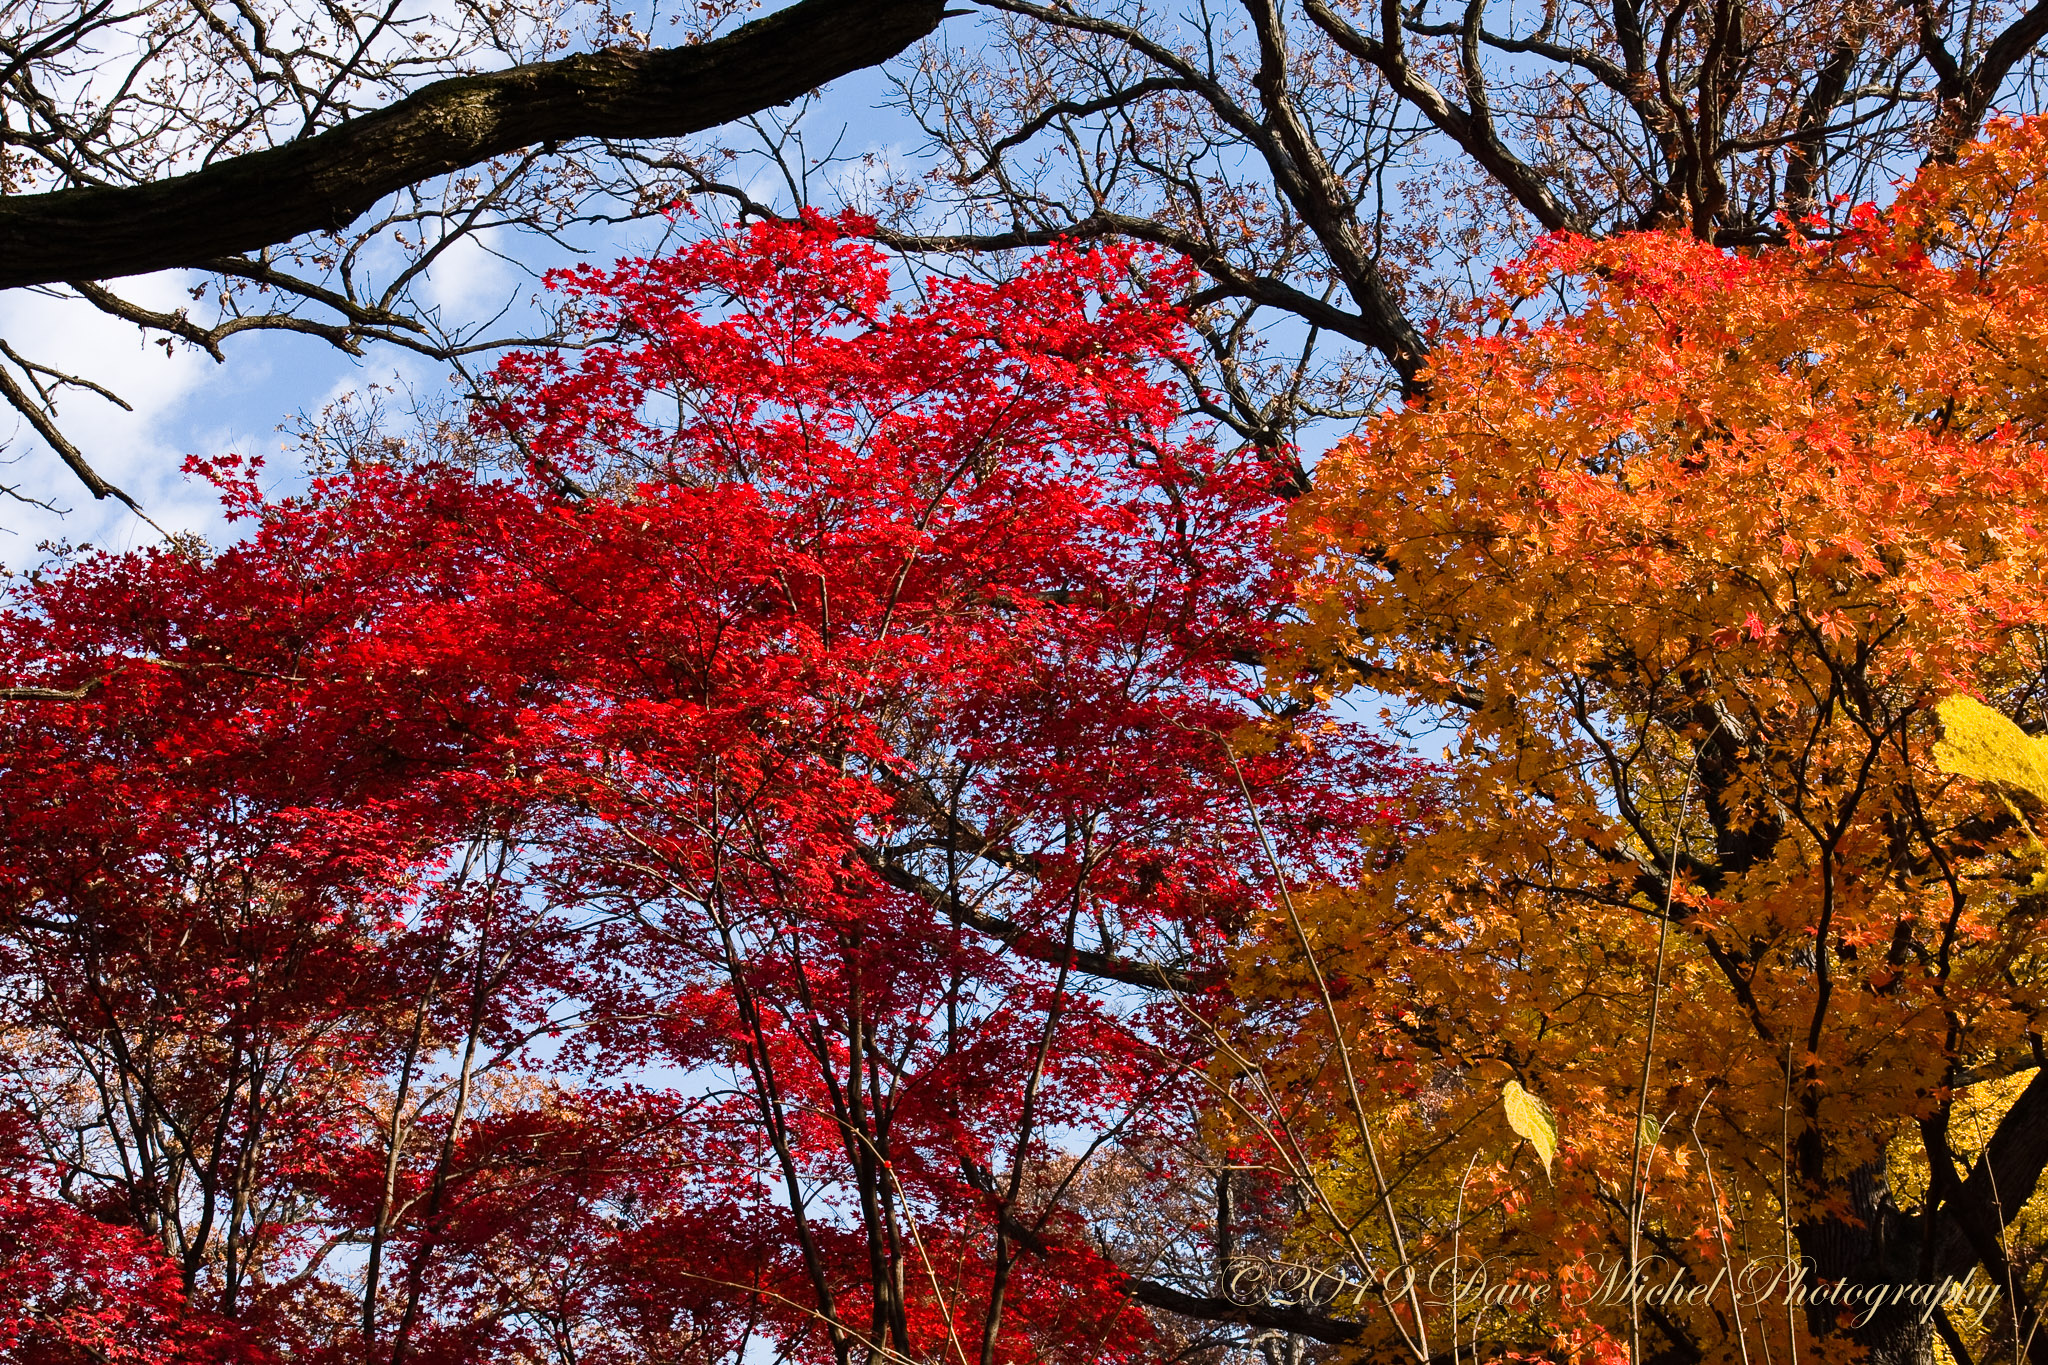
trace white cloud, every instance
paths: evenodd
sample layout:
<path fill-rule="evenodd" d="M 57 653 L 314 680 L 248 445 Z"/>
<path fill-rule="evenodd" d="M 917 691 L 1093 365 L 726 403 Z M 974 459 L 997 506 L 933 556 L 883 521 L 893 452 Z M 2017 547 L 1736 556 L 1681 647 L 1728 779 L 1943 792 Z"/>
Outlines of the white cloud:
<path fill-rule="evenodd" d="M 216 456 L 231 452 L 269 457 L 268 485 L 295 481 L 289 461 L 278 459 L 277 423 L 355 364 L 316 339 L 259 333 L 230 339 L 226 365 L 179 342 L 171 351 L 145 341 L 138 329 L 77 300 L 19 290 L 0 295 L 0 334 L 25 358 L 103 385 L 131 405 L 128 411 L 89 391 L 69 388 L 57 392 L 60 428 L 101 476 L 134 497 L 165 531 L 195 531 L 218 543 L 233 537 L 210 487 L 187 479 L 180 468 L 187 453 Z M 95 500 L 26 422 L 0 408 L 0 442 L 5 444 L 0 482 L 57 506 L 56 513 L 0 496 L 0 565 L 16 573 L 40 561 L 39 544 L 54 539 L 119 551 L 155 542 L 158 534 L 114 499 Z M 170 273 L 121 282 L 122 296 L 151 309 L 170 311 L 189 303 L 181 274 Z"/>
<path fill-rule="evenodd" d="M 101 476 L 137 499 L 167 529 L 208 531 L 217 520 L 208 498 L 187 487 L 177 469 L 183 458 L 165 439 L 166 418 L 206 385 L 215 362 L 181 345 L 167 356 L 162 348 L 147 345 L 136 327 L 105 315 L 81 301 L 14 290 L 0 297 L 0 332 L 27 359 L 103 385 L 131 405 L 130 412 L 87 390 L 58 390 L 57 413 L 62 430 Z M 9 464 L 0 481 L 71 511 L 63 517 L 10 500 L 0 505 L 0 561 L 17 570 L 38 560 L 37 543 L 58 538 L 120 550 L 154 539 L 154 533 L 114 500 L 95 501 L 28 424 L 10 411 L 0 411 L 0 439 L 6 439 Z M 159 276 L 122 286 L 127 296 L 149 308 L 174 309 L 182 302 L 176 276 Z"/>
<path fill-rule="evenodd" d="M 513 287 L 513 269 L 497 255 L 485 248 L 474 234 L 457 239 L 429 268 L 421 292 L 428 303 L 450 318 L 465 319 L 481 315 L 487 317 L 503 306 Z"/>

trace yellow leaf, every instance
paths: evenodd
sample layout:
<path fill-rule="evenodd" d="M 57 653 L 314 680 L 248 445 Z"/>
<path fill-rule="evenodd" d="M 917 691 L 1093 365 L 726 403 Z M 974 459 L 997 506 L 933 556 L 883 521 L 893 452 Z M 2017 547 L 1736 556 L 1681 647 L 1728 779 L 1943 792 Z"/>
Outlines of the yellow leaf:
<path fill-rule="evenodd" d="M 1932 748 L 1935 761 L 1940 770 L 1999 788 L 2002 799 L 2028 837 L 2037 861 L 2048 865 L 2048 850 L 2025 815 L 2006 793 L 2017 791 L 2031 797 L 2038 807 L 2048 807 L 2048 740 L 2028 735 L 2006 716 L 1966 695 L 1958 694 L 1944 699 L 1936 708 L 1944 736 Z M 2037 894 L 2048 890 L 2048 870 L 2035 873 L 2030 890 Z"/>
<path fill-rule="evenodd" d="M 1936 708 L 1943 734 L 1932 750 L 1936 763 L 1944 772 L 2027 793 L 2048 807 L 2048 740 L 2030 736 L 2004 715 L 1966 695 L 1959 694 L 1942 700 Z"/>
<path fill-rule="evenodd" d="M 1544 1102 L 1524 1089 L 1516 1080 L 1510 1079 L 1502 1089 L 1502 1102 L 1510 1128 L 1520 1137 L 1529 1142 L 1543 1162 L 1546 1175 L 1550 1174 L 1558 1143 L 1558 1131 L 1554 1114 Z"/>

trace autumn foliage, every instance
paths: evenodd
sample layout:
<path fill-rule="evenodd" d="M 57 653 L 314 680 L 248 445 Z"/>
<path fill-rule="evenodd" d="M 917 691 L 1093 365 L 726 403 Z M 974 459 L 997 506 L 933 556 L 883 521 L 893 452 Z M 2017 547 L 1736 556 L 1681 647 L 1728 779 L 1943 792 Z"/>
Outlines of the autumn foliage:
<path fill-rule="evenodd" d="M 560 278 L 595 346 L 512 357 L 475 414 L 474 444 L 512 451 L 511 478 L 444 463 L 357 463 L 277 501 L 237 462 L 204 468 L 247 531 L 236 545 L 75 557 L 18 587 L 0 618 L 0 973 L 0 1355 L 24 1361 L 1156 1361 L 1347 1350 L 1358 1358 L 1717 1361 L 2041 1359 L 2044 937 L 2048 899 L 2048 128 L 2006 124 L 1839 235 L 1738 253 L 1667 234 L 1546 241 L 1432 358 L 1420 394 L 1322 459 L 1306 496 L 1285 452 L 1219 449 L 1190 428 L 1167 378 L 1195 367 L 1173 298 L 1192 277 L 1152 253 L 1054 248 L 996 281 L 892 281 L 888 259 L 816 218 Z M 1442 762 L 1407 759 L 1324 705 L 1368 693 Z M 1842 1301 L 1844 1287 L 1992 1284 L 1986 1301 Z M 1286 1260 L 1359 1289 L 1340 1301 L 1234 1272 Z M 1792 1260 L 1822 1296 L 1781 1292 Z"/>
<path fill-rule="evenodd" d="M 1885 1360 L 1926 1360 L 1936 1337 L 1992 1358 L 2042 1357 L 2031 1306 L 2040 1268 L 2009 1234 L 2048 1157 L 2041 801 L 2013 778 L 1961 762 L 1938 707 L 1959 693 L 2036 733 L 2048 722 L 2048 127 L 2004 123 L 1953 166 L 1934 166 L 1843 236 L 1750 254 L 1671 235 L 1551 240 L 1502 279 L 1499 304 L 1431 360 L 1427 401 L 1384 415 L 1326 459 L 1288 531 L 1305 576 L 1295 658 L 1302 695 L 1368 687 L 1447 744 L 1439 824 L 1362 881 L 1296 898 L 1350 1043 L 1369 1068 L 1370 1112 L 1354 1118 L 1314 1012 L 1291 1007 L 1252 1034 L 1269 1071 L 1315 1090 L 1333 1209 L 1302 1235 L 1324 1239 L 1348 1223 L 1384 1256 L 1396 1212 L 1422 1263 L 1457 1253 L 1501 1278 L 1549 1285 L 1548 1307 L 1434 1313 L 1432 1345 L 1666 1359 L 1759 1359 L 1857 1344 Z M 1805 1258 L 1814 1284 L 1917 1284 L 1975 1274 L 2001 1295 L 1987 1317 L 1731 1295 L 1593 1306 L 1588 1266 L 1651 1264 L 1660 1285 L 1681 1269 L 1688 1287 L 1787 1253 Z M 1303 940 L 1277 917 L 1238 963 L 1246 998 L 1311 1000 Z M 1510 1083 L 1548 1102 L 1560 1141 L 1551 1178 L 1502 1105 Z M 1977 1085 L 2003 1085 L 2002 1121 L 1971 1129 L 1954 1117 Z M 1391 1174 L 1377 1184 L 1358 1161 L 1360 1124 L 1372 1125 Z M 1886 1174 L 1918 1166 L 1920 1195 Z"/>
<path fill-rule="evenodd" d="M 915 307 L 892 305 L 886 260 L 814 221 L 562 280 L 607 345 L 509 360 L 479 429 L 525 453 L 527 477 L 361 466 L 271 503 L 239 465 L 209 470 L 248 532 L 230 548 L 84 557 L 17 590 L 0 625 L 0 662 L 17 691 L 0 745 L 7 1186 L 0 1235 L 6 1351 L 19 1360 L 632 1360 L 1143 1359 L 1154 1331 L 1090 1228 L 1082 1197 L 1113 1160 L 1125 1189 L 1180 1180 L 1202 1041 L 1199 985 L 1276 874 L 1256 857 L 1239 784 L 1285 813 L 1273 827 L 1295 872 L 1340 873 L 1398 769 L 1370 742 L 1262 746 L 1234 761 L 1224 739 L 1261 715 L 1254 662 L 1288 589 L 1265 549 L 1282 509 L 1265 462 L 1180 436 L 1164 376 L 1183 345 L 1172 265 L 1120 251 L 1050 252 L 999 284 L 933 282 Z"/>

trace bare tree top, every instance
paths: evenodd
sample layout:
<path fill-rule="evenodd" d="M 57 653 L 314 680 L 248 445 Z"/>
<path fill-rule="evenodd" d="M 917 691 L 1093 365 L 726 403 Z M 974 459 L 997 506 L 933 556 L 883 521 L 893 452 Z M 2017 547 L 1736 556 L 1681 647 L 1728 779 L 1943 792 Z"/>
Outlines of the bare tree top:
<path fill-rule="evenodd" d="M 1522 5 L 1481 0 L 981 0 L 982 24 L 944 32 L 897 78 L 901 105 L 925 129 L 929 159 L 874 199 L 892 245 L 962 260 L 1072 235 L 1137 237 L 1192 257 L 1209 281 L 1191 300 L 1213 347 L 1200 404 L 1247 439 L 1287 442 L 1308 422 L 1350 423 L 1394 388 L 1416 391 L 1433 330 L 1485 286 L 1490 269 L 1548 231 L 1680 230 L 1737 250 L 1784 240 L 1795 223 L 1826 234 L 1853 203 L 1888 197 L 1892 181 L 1974 137 L 1992 113 L 2036 110 L 2047 0 L 1554 0 Z"/>
<path fill-rule="evenodd" d="M 571 0 L 437 7 L 396 0 L 310 4 L 287 0 L 26 0 L 0 39 L 0 288 L 60 285 L 104 311 L 216 355 L 227 337 L 249 329 L 311 332 L 350 352 L 375 339 L 450 359 L 489 342 L 461 323 L 445 328 L 412 300 L 411 286 L 459 238 L 502 224 L 555 233 L 584 215 L 659 208 L 663 189 L 640 175 L 609 176 L 600 142 L 672 140 L 795 98 L 840 75 L 885 60 L 932 30 L 943 16 L 942 0 L 806 0 L 715 37 L 743 6 L 721 0 L 669 19 Z M 99 497 L 122 497 L 63 434 L 54 403 L 61 390 L 96 387 L 10 349 L 0 353 L 0 394 Z M 177 266 L 210 270 L 221 284 L 192 291 L 200 310 L 154 311 L 125 298 L 104 280 Z"/>

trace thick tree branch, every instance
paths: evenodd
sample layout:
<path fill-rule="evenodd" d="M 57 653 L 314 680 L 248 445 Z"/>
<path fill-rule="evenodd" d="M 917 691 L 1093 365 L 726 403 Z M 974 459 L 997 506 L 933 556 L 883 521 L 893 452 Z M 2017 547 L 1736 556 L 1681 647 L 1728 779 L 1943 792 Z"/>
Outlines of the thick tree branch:
<path fill-rule="evenodd" d="M 1942 1207 L 1951 1224 L 1935 1265 L 1938 1272 L 1960 1274 L 1974 1260 L 1982 1260 L 1993 1270 L 1984 1252 L 1997 1247 L 2003 1230 L 2014 1221 L 2048 1168 L 2048 1068 L 2040 1068 L 2009 1109 L 1967 1178 L 1952 1187 Z"/>
<path fill-rule="evenodd" d="M 1866 35 L 1860 32 L 1842 37 L 1830 51 L 1802 103 L 1798 123 L 1799 133 L 1791 144 L 1792 154 L 1787 166 L 1785 197 L 1787 204 L 1796 208 L 1811 208 L 1826 149 L 1827 126 L 1834 110 L 1841 104 Z"/>
<path fill-rule="evenodd" d="M 0 701 L 76 701 L 85 699 L 100 684 L 97 679 L 73 689 L 58 689 L 29 686 L 10 686 L 0 687 Z"/>
<path fill-rule="evenodd" d="M 880 857 L 870 850 L 863 850 L 870 867 L 886 883 L 919 896 L 962 925 L 999 941 L 1009 950 L 1025 958 L 1090 976 L 1145 988 L 1192 994 L 1205 984 L 1180 967 L 1115 956 L 1106 952 L 1075 947 L 1007 920 L 983 913 L 947 894 L 945 889 Z"/>
<path fill-rule="evenodd" d="M 1028 228 L 982 234 L 914 234 L 879 227 L 870 235 L 881 244 L 905 252 L 974 252 L 1022 249 L 1049 245 L 1055 242 L 1118 236 L 1161 246 L 1184 255 L 1218 284 L 1204 293 L 1206 298 L 1232 297 L 1290 313 L 1319 328 L 1380 349 L 1402 344 L 1386 320 L 1347 311 L 1277 278 L 1240 269 L 1225 251 L 1197 236 L 1152 219 L 1103 210 L 1062 227 Z"/>
<path fill-rule="evenodd" d="M 1936 94 L 1943 107 L 1928 158 L 1932 163 L 1952 160 L 1964 144 L 1975 137 L 2001 87 L 2015 65 L 2048 36 L 2048 0 L 2039 0 L 1988 44 L 1973 71 L 1962 67 L 1941 40 L 1930 0 L 1919 0 L 1915 7 L 1919 24 L 1921 54 L 1938 76 Z"/>
<path fill-rule="evenodd" d="M 1367 1325 L 1336 1318 L 1303 1308 L 1236 1304 L 1222 1298 L 1193 1296 L 1157 1282 L 1134 1279 L 1127 1282 L 1124 1289 L 1138 1303 L 1202 1321 L 1237 1324 L 1289 1332 L 1327 1344 L 1346 1345 L 1364 1340 Z"/>
<path fill-rule="evenodd" d="M 503 71 L 438 81 L 391 106 L 304 140 L 233 158 L 191 174 L 135 186 L 79 188 L 0 199 L 0 288 L 127 275 L 181 267 L 345 226 L 380 199 L 408 185 L 538 143 L 593 137 L 632 139 L 684 136 L 792 99 L 840 75 L 887 60 L 938 26 L 945 0 L 803 0 L 720 39 L 695 46 L 655 51 L 605 50 Z"/>

